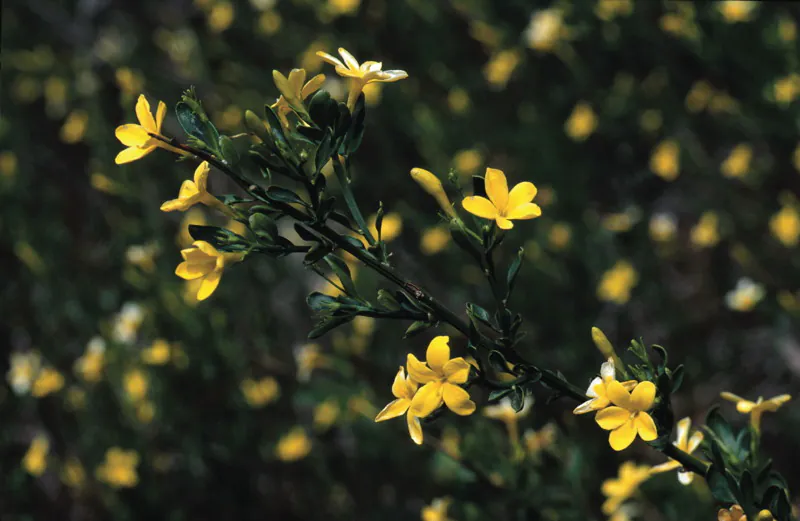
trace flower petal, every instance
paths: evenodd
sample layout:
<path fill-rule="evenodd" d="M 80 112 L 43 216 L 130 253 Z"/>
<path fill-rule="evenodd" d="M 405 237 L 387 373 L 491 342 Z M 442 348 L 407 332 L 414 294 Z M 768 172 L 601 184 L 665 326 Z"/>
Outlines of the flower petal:
<path fill-rule="evenodd" d="M 444 375 L 443 367 L 450 359 L 449 336 L 438 336 L 431 340 L 426 352 L 426 360 L 429 367 L 434 371 L 440 375 Z"/>
<path fill-rule="evenodd" d="M 628 410 L 615 406 L 610 406 L 598 412 L 595 418 L 597 424 L 604 430 L 611 430 L 619 427 L 630 420 L 630 413 Z"/>
<path fill-rule="evenodd" d="M 636 429 L 631 421 L 627 421 L 619 427 L 611 432 L 609 436 L 609 443 L 612 449 L 619 451 L 626 449 L 634 440 L 636 436 Z"/>
<path fill-rule="evenodd" d="M 397 398 L 406 398 L 406 377 L 404 368 L 401 365 L 395 377 L 391 387 L 392 394 Z"/>
<path fill-rule="evenodd" d="M 686 485 L 690 485 L 694 478 L 694 473 L 682 470 L 678 470 L 678 479 L 681 484 Z"/>
<path fill-rule="evenodd" d="M 654 441 L 658 436 L 657 428 L 651 416 L 645 412 L 639 412 L 635 417 L 634 421 L 636 429 L 640 438 L 645 441 Z"/>
<path fill-rule="evenodd" d="M 407 72 L 402 70 L 387 70 L 380 72 L 380 79 L 377 81 L 384 82 L 395 82 L 407 78 L 408 76 Z"/>
<path fill-rule="evenodd" d="M 656 385 L 649 381 L 639 382 L 630 395 L 632 408 L 641 411 L 645 411 L 651 408 L 655 399 Z"/>
<path fill-rule="evenodd" d="M 409 413 L 407 416 L 407 423 L 411 439 L 418 445 L 421 445 L 423 442 L 423 434 L 419 418 Z"/>
<path fill-rule="evenodd" d="M 509 220 L 500 216 L 498 216 L 495 220 L 498 227 L 504 230 L 508 230 L 513 228 L 513 223 Z"/>
<path fill-rule="evenodd" d="M 442 384 L 439 380 L 425 384 L 421 389 L 419 389 L 412 400 L 410 410 L 415 416 L 422 417 L 426 417 L 432 413 L 442 405 L 443 399 L 442 395 L 443 393 Z"/>
<path fill-rule="evenodd" d="M 439 379 L 440 377 L 431 369 L 417 359 L 415 355 L 411 354 L 408 354 L 406 368 L 407 366 L 408 375 L 415 381 L 422 384 L 426 384 Z"/>
<path fill-rule="evenodd" d="M 156 133 L 160 134 L 162 125 L 166 115 L 167 107 L 163 101 L 159 101 L 156 115 L 155 119 L 156 127 Z"/>
<path fill-rule="evenodd" d="M 459 415 L 464 416 L 472 414 L 476 409 L 476 404 L 471 400 L 467 391 L 457 385 L 446 383 L 443 386 L 443 401 L 450 410 Z"/>
<path fill-rule="evenodd" d="M 595 377 L 590 383 L 588 387 L 586 392 L 586 396 L 593 398 L 595 398 L 599 396 L 598 390 L 600 390 L 599 386 L 603 386 L 602 391 L 605 392 L 603 380 L 599 377 Z"/>
<path fill-rule="evenodd" d="M 675 445 L 683 450 L 686 450 L 686 446 L 688 442 L 689 432 L 691 425 L 691 417 L 685 417 L 677 422 L 676 427 L 677 434 L 676 435 L 676 441 Z"/>
<path fill-rule="evenodd" d="M 787 394 L 783 394 L 769 399 L 765 401 L 765 404 L 768 404 L 767 409 L 771 411 L 775 411 L 776 410 L 785 403 L 791 400 L 791 395 Z"/>
<path fill-rule="evenodd" d="M 140 94 L 135 109 L 136 114 L 140 124 L 148 131 L 157 133 L 158 132 L 155 121 L 151 112 L 150 104 L 149 103 L 143 94 Z"/>
<path fill-rule="evenodd" d="M 197 248 L 201 251 L 207 255 L 211 257 L 217 257 L 220 255 L 214 246 L 209 243 L 205 241 L 194 241 L 193 246 Z"/>
<path fill-rule="evenodd" d="M 337 58 L 327 53 L 321 51 L 317 51 L 316 55 L 326 62 L 337 67 L 345 68 L 345 65 Z"/>
<path fill-rule="evenodd" d="M 140 125 L 134 124 L 127 124 L 116 127 L 115 131 L 116 138 L 126 146 L 131 147 L 142 147 L 151 139 L 146 129 Z"/>
<path fill-rule="evenodd" d="M 207 299 L 215 291 L 219 284 L 222 274 L 222 270 L 214 270 L 205 277 L 203 278 L 197 294 L 197 300 L 200 301 Z"/>
<path fill-rule="evenodd" d="M 697 448 L 702 442 L 704 438 L 704 433 L 699 431 L 692 434 L 689 440 L 686 452 L 690 453 L 694 452 Z"/>
<path fill-rule="evenodd" d="M 525 220 L 532 219 L 541 216 L 542 212 L 541 208 L 536 203 L 525 203 L 518 206 L 512 206 L 509 204 L 505 215 L 507 219 Z"/>
<path fill-rule="evenodd" d="M 600 374 L 601 378 L 605 381 L 615 380 L 615 366 L 613 360 L 611 358 L 605 362 L 601 365 Z"/>
<path fill-rule="evenodd" d="M 514 186 L 509 193 L 508 204 L 508 208 L 513 208 L 532 201 L 537 193 L 537 188 L 532 182 L 523 182 Z"/>
<path fill-rule="evenodd" d="M 116 156 L 115 161 L 116 164 L 125 164 L 139 159 L 151 153 L 157 147 L 148 147 L 144 148 L 136 147 L 130 147 L 123 150 Z"/>
<path fill-rule="evenodd" d="M 347 50 L 343 48 L 339 48 L 338 51 L 343 59 L 345 64 L 349 69 L 354 70 L 359 70 L 359 64 L 352 54 L 347 51 Z"/>
<path fill-rule="evenodd" d="M 379 422 L 394 418 L 403 415 L 408 409 L 411 403 L 410 400 L 402 398 L 393 401 L 386 405 L 378 414 L 375 419 L 375 422 Z"/>
<path fill-rule="evenodd" d="M 592 399 L 586 401 L 579 405 L 573 410 L 573 414 L 584 414 L 595 410 L 593 406 L 596 399 L 592 398 Z"/>
<path fill-rule="evenodd" d="M 160 206 L 160 210 L 164 212 L 179 211 L 186 211 L 191 205 L 187 204 L 186 200 L 182 198 L 179 198 L 171 200 L 165 202 Z"/>
<path fill-rule="evenodd" d="M 621 383 L 615 380 L 607 383 L 606 389 L 609 400 L 617 406 L 627 409 L 632 409 L 632 402 L 630 393 L 623 387 Z"/>
<path fill-rule="evenodd" d="M 207 192 L 207 183 L 208 177 L 210 170 L 210 166 L 207 161 L 203 161 L 195 170 L 193 179 L 197 189 L 200 192 Z"/>
<path fill-rule="evenodd" d="M 480 196 L 471 196 L 463 198 L 462 207 L 468 212 L 482 218 L 494 220 L 498 214 L 497 208 L 487 198 Z"/>
<path fill-rule="evenodd" d="M 185 280 L 192 280 L 197 279 L 202 277 L 208 273 L 207 270 L 201 269 L 198 265 L 190 263 L 185 261 L 181 263 L 176 267 L 175 274 L 181 278 Z"/>
<path fill-rule="evenodd" d="M 671 471 L 681 467 L 680 463 L 674 460 L 671 460 L 664 463 L 654 466 L 650 470 L 651 474 L 661 473 Z"/>
<path fill-rule="evenodd" d="M 509 193 L 505 174 L 500 170 L 487 167 L 485 177 L 485 187 L 488 197 L 500 213 L 503 213 L 507 207 L 509 199 Z"/>
<path fill-rule="evenodd" d="M 471 366 L 464 358 L 460 357 L 449 360 L 444 366 L 443 370 L 448 382 L 455 384 L 462 384 L 466 382 L 468 378 Z"/>
<path fill-rule="evenodd" d="M 318 74 L 310 79 L 305 85 L 302 89 L 301 94 L 302 99 L 306 99 L 309 95 L 317 91 L 321 87 L 324 82 L 326 78 L 324 74 Z"/>

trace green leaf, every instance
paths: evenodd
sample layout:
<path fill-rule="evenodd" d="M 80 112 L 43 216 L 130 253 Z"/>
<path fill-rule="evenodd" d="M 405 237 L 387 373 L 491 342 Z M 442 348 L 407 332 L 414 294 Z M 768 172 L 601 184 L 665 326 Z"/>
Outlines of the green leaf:
<path fill-rule="evenodd" d="M 358 293 L 356 288 L 349 268 L 345 262 L 340 258 L 332 255 L 327 255 L 325 260 L 329 266 L 339 279 L 347 294 L 351 296 L 358 297 Z"/>
<path fill-rule="evenodd" d="M 671 378 L 671 393 L 673 394 L 677 392 L 680 388 L 682 384 L 684 378 L 685 372 L 683 365 L 679 365 L 672 371 Z"/>
<path fill-rule="evenodd" d="M 739 495 L 740 504 L 746 512 L 753 509 L 755 505 L 755 487 L 752 475 L 747 469 L 742 474 L 739 483 L 740 494 Z"/>
<path fill-rule="evenodd" d="M 331 253 L 331 247 L 325 244 L 317 243 L 307 252 L 304 258 L 303 263 L 308 266 L 316 263 L 323 259 L 327 255 Z"/>
<path fill-rule="evenodd" d="M 321 321 L 309 332 L 308 337 L 310 339 L 317 339 L 333 329 L 349 322 L 354 318 L 354 315 L 347 315 L 349 316 L 326 317 Z"/>
<path fill-rule="evenodd" d="M 507 388 L 505 389 L 500 389 L 494 390 L 489 393 L 488 400 L 491 404 L 498 401 L 512 392 L 512 388 Z"/>
<path fill-rule="evenodd" d="M 249 216 L 248 221 L 253 232 L 257 237 L 274 242 L 278 240 L 279 234 L 277 225 L 273 219 L 262 213 L 258 212 L 254 212 Z"/>
<path fill-rule="evenodd" d="M 515 412 L 519 412 L 523 409 L 525 402 L 525 393 L 523 389 L 519 386 L 512 386 L 512 391 L 509 396 L 510 400 L 510 404 L 512 408 Z"/>
<path fill-rule="evenodd" d="M 523 248 L 519 248 L 517 256 L 511 264 L 508 270 L 507 275 L 507 284 L 506 299 L 509 298 L 513 290 L 514 283 L 519 272 L 521 267 L 523 258 L 524 250 Z"/>
<path fill-rule="evenodd" d="M 714 405 L 707 413 L 705 421 L 705 429 L 712 431 L 721 444 L 725 447 L 728 452 L 733 452 L 732 449 L 739 445 L 733 433 L 732 428 L 725 418 L 722 415 L 719 410 L 719 405 Z"/>
<path fill-rule="evenodd" d="M 333 128 L 336 123 L 336 119 L 338 112 L 337 102 L 331 98 L 330 94 L 324 90 L 318 90 L 311 98 L 308 103 L 308 109 L 309 115 L 314 123 L 320 128 L 324 128 L 328 127 Z"/>
<path fill-rule="evenodd" d="M 217 141 L 216 136 L 211 136 L 211 140 L 206 134 L 206 126 L 201 118 L 197 113 L 193 111 L 188 103 L 181 101 L 175 104 L 175 112 L 178 121 L 185 133 L 212 147 L 217 145 Z"/>
<path fill-rule="evenodd" d="M 397 301 L 391 294 L 391 293 L 383 289 L 379 289 L 377 295 L 377 301 L 385 308 L 392 311 L 396 311 L 401 309 L 400 305 Z"/>
<path fill-rule="evenodd" d="M 366 110 L 364 93 L 362 93 L 357 100 L 356 105 L 353 111 L 349 127 L 339 150 L 341 155 L 347 156 L 355 152 L 359 147 L 362 141 L 365 129 L 365 122 Z"/>
<path fill-rule="evenodd" d="M 241 157 L 238 151 L 235 147 L 231 139 L 227 136 L 221 135 L 218 140 L 220 153 L 227 164 L 233 167 L 237 165 L 240 161 Z"/>
<path fill-rule="evenodd" d="M 188 229 L 191 236 L 195 241 L 206 241 L 219 251 L 231 252 L 232 251 L 242 251 L 249 246 L 249 241 L 243 237 L 227 229 L 215 226 L 189 225 Z"/>
<path fill-rule="evenodd" d="M 306 302 L 313 311 L 321 313 L 326 313 L 340 308 L 340 304 L 335 297 L 318 292 L 313 292 L 307 297 Z"/>
<path fill-rule="evenodd" d="M 285 188 L 274 186 L 270 186 L 266 191 L 266 196 L 269 200 L 282 203 L 291 204 L 300 204 L 307 207 L 307 204 L 294 192 Z"/>
<path fill-rule="evenodd" d="M 706 476 L 707 483 L 714 498 L 718 503 L 730 504 L 737 502 L 736 493 L 730 488 L 731 480 L 724 468 L 720 469 L 717 465 L 712 464 L 709 469 Z"/>
<path fill-rule="evenodd" d="M 488 361 L 490 365 L 496 372 L 501 373 L 509 373 L 506 359 L 503 354 L 496 350 L 492 350 L 488 356 Z"/>
<path fill-rule="evenodd" d="M 408 327 L 403 336 L 403 338 L 409 338 L 418 334 L 429 328 L 432 325 L 426 321 L 415 321 Z"/>

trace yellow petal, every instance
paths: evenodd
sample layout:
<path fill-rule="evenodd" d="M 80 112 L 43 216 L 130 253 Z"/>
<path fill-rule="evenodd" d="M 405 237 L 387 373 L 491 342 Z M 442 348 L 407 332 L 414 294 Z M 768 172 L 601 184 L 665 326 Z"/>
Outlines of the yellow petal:
<path fill-rule="evenodd" d="M 514 208 L 523 204 L 532 202 L 537 193 L 537 189 L 533 183 L 529 182 L 523 182 L 518 184 L 510 191 L 508 201 L 508 208 Z"/>
<path fill-rule="evenodd" d="M 315 54 L 326 62 L 337 67 L 345 68 L 345 65 L 337 58 L 327 53 L 319 51 Z"/>
<path fill-rule="evenodd" d="M 408 354 L 407 359 L 407 363 L 406 365 L 409 376 L 418 383 L 425 384 L 439 379 L 438 375 L 424 364 L 417 359 L 416 356 L 412 354 Z"/>
<path fill-rule="evenodd" d="M 444 366 L 444 373 L 447 378 L 447 381 L 454 384 L 462 384 L 466 382 L 468 378 L 471 366 L 464 358 L 458 357 L 447 362 Z"/>
<path fill-rule="evenodd" d="M 381 71 L 379 79 L 375 80 L 376 81 L 384 83 L 389 82 L 395 82 L 407 78 L 408 76 L 407 72 L 402 70 L 388 70 L 384 71 Z"/>
<path fill-rule="evenodd" d="M 720 395 L 722 398 L 733 402 L 748 401 L 743 398 L 739 396 L 729 392 L 721 392 Z"/>
<path fill-rule="evenodd" d="M 628 421 L 610 433 L 609 438 L 609 445 L 616 451 L 621 451 L 628 447 L 634 440 L 636 436 L 636 429 L 631 421 Z"/>
<path fill-rule="evenodd" d="M 584 414 L 596 410 L 593 406 L 595 401 L 595 397 L 591 399 L 586 401 L 577 406 L 573 411 L 573 414 Z"/>
<path fill-rule="evenodd" d="M 598 412 L 595 418 L 597 424 L 604 430 L 610 430 L 618 428 L 630 419 L 630 413 L 628 410 L 615 406 L 610 406 Z"/>
<path fill-rule="evenodd" d="M 608 383 L 606 386 L 607 395 L 611 402 L 618 406 L 629 410 L 633 408 L 630 393 L 624 388 L 620 382 L 615 380 Z"/>
<path fill-rule="evenodd" d="M 487 198 L 480 196 L 471 196 L 463 198 L 462 207 L 468 212 L 482 218 L 494 220 L 498 214 L 497 209 Z"/>
<path fill-rule="evenodd" d="M 410 410 L 415 416 L 422 417 L 426 417 L 432 413 L 441 406 L 443 400 L 442 396 L 443 390 L 441 381 L 434 381 L 426 384 L 420 389 L 417 392 L 412 400 Z"/>
<path fill-rule="evenodd" d="M 526 220 L 535 218 L 540 216 L 542 212 L 541 208 L 536 203 L 525 203 L 518 206 L 511 206 L 509 203 L 508 209 L 505 215 L 506 219 Z"/>
<path fill-rule="evenodd" d="M 179 211 L 186 211 L 190 207 L 185 199 L 178 198 L 164 202 L 159 209 L 164 212 Z"/>
<path fill-rule="evenodd" d="M 338 51 L 342 57 L 347 67 L 353 70 L 359 70 L 359 64 L 352 54 L 347 51 L 347 50 L 343 48 L 339 48 Z"/>
<path fill-rule="evenodd" d="M 197 265 L 185 261 L 179 264 L 176 269 L 175 272 L 176 275 L 185 280 L 193 280 L 205 276 L 208 272 L 207 270 L 203 269 Z"/>
<path fill-rule="evenodd" d="M 638 384 L 634 389 L 630 395 L 632 408 L 637 410 L 644 411 L 651 408 L 655 399 L 656 389 L 655 385 L 649 381 L 645 381 Z"/>
<path fill-rule="evenodd" d="M 720 509 L 718 512 L 718 521 L 732 521 L 732 517 L 730 512 L 726 509 Z"/>
<path fill-rule="evenodd" d="M 487 168 L 485 176 L 485 189 L 490 200 L 501 214 L 507 207 L 509 199 L 509 194 L 506 177 L 501 170 L 491 168 Z"/>
<path fill-rule="evenodd" d="M 443 386 L 442 398 L 447 407 L 456 414 L 464 416 L 472 414 L 476 409 L 476 404 L 471 400 L 467 391 L 457 385 L 446 383 Z"/>
<path fill-rule="evenodd" d="M 152 115 L 149 103 L 143 94 L 139 96 L 136 106 L 135 111 L 140 124 L 148 131 L 157 133 L 158 131 Z"/>
<path fill-rule="evenodd" d="M 403 415 L 408 409 L 411 402 L 406 399 L 396 399 L 385 406 L 384 409 L 379 412 L 375 419 L 375 422 L 379 422 L 394 418 Z"/>
<path fill-rule="evenodd" d="M 205 277 L 202 280 L 197 296 L 197 300 L 200 301 L 207 299 L 215 291 L 219 284 L 222 274 L 222 270 L 214 270 Z"/>
<path fill-rule="evenodd" d="M 306 83 L 301 92 L 302 99 L 305 99 L 311 94 L 317 91 L 322 85 L 326 79 L 324 74 L 318 74 L 312 78 Z"/>
<path fill-rule="evenodd" d="M 155 120 L 156 126 L 156 130 L 155 132 L 160 134 L 162 125 L 166 114 L 167 108 L 166 104 L 162 101 L 159 101 Z"/>
<path fill-rule="evenodd" d="M 437 336 L 430 342 L 426 352 L 426 360 L 429 367 L 439 375 L 444 375 L 443 367 L 450 359 L 449 336 Z"/>
<path fill-rule="evenodd" d="M 767 400 L 765 402 L 770 407 L 768 407 L 770 411 L 774 411 L 785 403 L 791 400 L 791 395 L 787 394 L 774 397 Z"/>
<path fill-rule="evenodd" d="M 639 412 L 636 416 L 634 421 L 637 433 L 642 440 L 647 441 L 654 441 L 658 436 L 656 426 L 651 416 L 645 412 Z"/>
<path fill-rule="evenodd" d="M 678 471 L 678 479 L 681 484 L 686 485 L 690 485 L 694 478 L 694 473 L 686 471 Z"/>
<path fill-rule="evenodd" d="M 513 228 L 513 222 L 505 218 L 498 216 L 495 220 L 498 227 L 504 230 L 508 230 Z"/>
<path fill-rule="evenodd" d="M 681 467 L 681 464 L 674 460 L 670 460 L 670 461 L 654 466 L 650 470 L 650 474 L 661 473 L 671 471 Z"/>
<path fill-rule="evenodd" d="M 196 169 L 194 173 L 194 183 L 196 187 L 199 192 L 207 192 L 207 181 L 210 170 L 209 162 L 203 161 Z"/>
<path fill-rule="evenodd" d="M 306 73 L 305 69 L 292 69 L 289 74 L 288 79 L 288 83 L 292 93 L 296 98 L 300 94 L 306 77 Z"/>
<path fill-rule="evenodd" d="M 127 124 L 116 127 L 115 131 L 115 137 L 127 147 L 142 147 L 151 139 L 146 129 L 139 125 L 135 124 Z"/>
<path fill-rule="evenodd" d="M 395 377 L 391 387 L 392 394 L 397 398 L 405 398 L 406 384 L 406 380 L 404 368 L 400 365 L 398 372 Z"/>
<path fill-rule="evenodd" d="M 702 442 L 704 438 L 704 433 L 698 431 L 693 434 L 689 440 L 686 452 L 690 453 L 694 452 L 697 448 Z"/>
<path fill-rule="evenodd" d="M 137 147 L 130 147 L 123 150 L 116 156 L 115 161 L 116 164 L 125 164 L 139 159 L 152 152 L 156 147 L 152 146 L 152 147 L 141 148 Z"/>
<path fill-rule="evenodd" d="M 192 245 L 202 252 L 209 256 L 217 258 L 220 255 L 218 251 L 209 243 L 205 241 L 194 241 Z"/>
<path fill-rule="evenodd" d="M 418 445 L 421 445 L 423 442 L 423 434 L 419 418 L 409 413 L 407 416 L 407 423 L 411 439 Z"/>
<path fill-rule="evenodd" d="M 683 450 L 686 450 L 686 446 L 688 442 L 689 432 L 691 425 L 691 418 L 686 417 L 677 422 L 676 427 L 677 432 L 675 445 Z"/>

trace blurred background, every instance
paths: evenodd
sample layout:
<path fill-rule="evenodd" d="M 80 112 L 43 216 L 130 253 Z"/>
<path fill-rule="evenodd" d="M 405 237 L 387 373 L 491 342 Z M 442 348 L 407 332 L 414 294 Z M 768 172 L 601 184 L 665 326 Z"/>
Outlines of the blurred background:
<path fill-rule="evenodd" d="M 4 383 L 0 388 L 0 520 L 138 520 L 447 519 L 603 519 L 601 486 L 627 458 L 650 466 L 664 459 L 640 442 L 616 455 L 591 419 L 573 416 L 568 400 L 545 404 L 545 389 L 527 413 L 501 421 L 480 414 L 465 418 L 446 415 L 425 426 L 427 445 L 414 446 L 401 419 L 376 425 L 372 418 L 391 398 L 390 381 L 410 351 L 421 357 L 433 334 L 453 334 L 453 355 L 465 355 L 464 340 L 444 328 L 402 341 L 404 325 L 358 320 L 311 344 L 305 337 L 313 322 L 304 300 L 310 290 L 331 290 L 296 258 L 250 261 L 227 271 L 214 297 L 198 304 L 191 285 L 173 275 L 191 223 L 237 227 L 198 207 L 185 214 L 159 212 L 194 169 L 161 150 L 131 165 L 115 166 L 115 126 L 133 120 L 138 94 L 170 106 L 164 132 L 183 138 L 171 110 L 183 90 L 193 84 L 221 131 L 242 133 L 242 112 L 276 100 L 271 70 L 326 72 L 328 91 L 342 97 L 347 86 L 314 53 L 344 47 L 361 59 L 408 71 L 408 80 L 367 90 L 368 130 L 354 162 L 356 196 L 369 215 L 382 203 L 389 212 L 384 228 L 398 269 L 460 311 L 467 300 L 491 306 L 491 296 L 479 269 L 449 243 L 434 202 L 409 178 L 410 167 L 425 167 L 444 179 L 452 168 L 470 194 L 470 177 L 490 166 L 504 170 L 513 184 L 527 179 L 538 185 L 542 218 L 517 224 L 502 248 L 505 265 L 524 245 L 525 261 L 511 306 L 526 317 L 522 354 L 584 386 L 603 360 L 591 343 L 590 328 L 599 325 L 620 350 L 634 337 L 668 347 L 672 364 L 685 363 L 687 376 L 675 402 L 676 414 L 700 421 L 724 389 L 752 399 L 800 391 L 799 296 L 800 84 L 797 31 L 800 9 L 794 2 L 386 0 L 5 0 L 2 7 L 0 158 L 0 251 L 4 273 L 0 296 Z M 624 519 L 672 520 L 713 519 L 716 509 L 702 480 L 682 488 L 672 474 L 651 478 Z M 797 492 L 800 410 L 793 402 L 763 419 L 764 446 Z M 363 269 L 356 278 L 367 294 L 387 285 Z M 213 193 L 235 193 L 218 172 L 212 175 Z M 748 421 L 726 402 L 722 409 L 739 426 Z"/>

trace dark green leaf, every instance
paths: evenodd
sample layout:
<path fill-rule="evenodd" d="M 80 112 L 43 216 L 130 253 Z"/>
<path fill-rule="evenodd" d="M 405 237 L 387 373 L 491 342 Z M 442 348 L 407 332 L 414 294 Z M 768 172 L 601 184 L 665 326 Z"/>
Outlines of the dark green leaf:
<path fill-rule="evenodd" d="M 404 334 L 403 338 L 409 338 L 418 334 L 429 328 L 431 324 L 425 321 L 415 321 L 408 327 Z"/>
<path fill-rule="evenodd" d="M 510 400 L 510 404 L 512 408 L 515 412 L 519 412 L 523 409 L 525 402 L 525 393 L 523 389 L 519 386 L 512 386 L 512 391 L 509 396 Z"/>
<path fill-rule="evenodd" d="M 730 488 L 731 481 L 723 467 L 721 470 L 717 465 L 712 464 L 707 473 L 706 477 L 707 483 L 715 500 L 719 503 L 728 504 L 735 503 L 737 500 L 735 491 Z"/>
<path fill-rule="evenodd" d="M 290 204 L 300 204 L 304 206 L 308 205 L 294 192 L 285 188 L 275 186 L 271 186 L 266 191 L 266 197 L 272 201 Z"/>
<path fill-rule="evenodd" d="M 498 401 L 512 392 L 512 388 L 507 388 L 505 389 L 500 389 L 494 390 L 489 393 L 488 400 L 491 404 Z"/>
<path fill-rule="evenodd" d="M 490 365 L 496 372 L 503 373 L 509 373 L 506 359 L 503 354 L 496 350 L 492 350 L 488 356 L 488 361 Z"/>
<path fill-rule="evenodd" d="M 335 297 L 318 292 L 313 292 L 306 299 L 307 303 L 312 310 L 316 312 L 325 313 L 338 309 L 340 305 Z"/>
<path fill-rule="evenodd" d="M 354 315 L 347 315 L 349 316 L 327 317 L 317 324 L 315 328 L 310 331 L 308 335 L 308 339 L 317 339 L 333 329 L 349 322 L 354 318 Z"/>
<path fill-rule="evenodd" d="M 506 299 L 508 299 L 511 294 L 513 290 L 514 283 L 521 267 L 524 251 L 522 247 L 518 251 L 517 257 L 513 260 L 508 270 L 507 275 L 507 284 Z"/>

